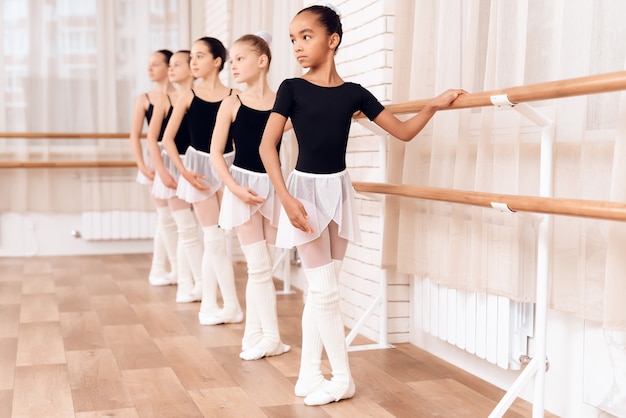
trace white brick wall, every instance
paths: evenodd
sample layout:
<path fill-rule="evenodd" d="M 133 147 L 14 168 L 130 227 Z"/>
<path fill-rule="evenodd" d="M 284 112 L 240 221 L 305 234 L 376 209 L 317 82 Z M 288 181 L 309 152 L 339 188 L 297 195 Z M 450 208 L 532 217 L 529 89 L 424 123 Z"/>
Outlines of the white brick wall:
<path fill-rule="evenodd" d="M 344 36 L 336 58 L 338 72 L 345 80 L 360 83 L 385 104 L 392 102 L 393 54 L 394 35 L 393 12 L 393 0 L 370 1 L 356 0 L 347 0 L 335 3 L 341 12 Z M 341 279 L 342 289 L 342 309 L 346 326 L 353 327 L 379 294 L 383 272 L 380 267 L 380 254 L 384 222 L 382 218 L 382 203 L 367 197 L 357 196 L 357 205 L 362 233 L 362 243 L 350 244 L 344 261 Z M 385 175 L 380 169 L 385 157 L 380 155 L 380 137 L 372 134 L 367 128 L 355 123 L 352 127 L 346 160 L 353 181 L 382 181 Z M 387 286 L 388 300 L 388 340 L 393 343 L 406 342 L 409 338 L 409 298 L 410 292 L 408 280 L 403 281 L 389 273 L 395 283 Z M 380 321 L 378 309 L 360 331 L 363 335 L 375 341 L 379 339 Z"/>

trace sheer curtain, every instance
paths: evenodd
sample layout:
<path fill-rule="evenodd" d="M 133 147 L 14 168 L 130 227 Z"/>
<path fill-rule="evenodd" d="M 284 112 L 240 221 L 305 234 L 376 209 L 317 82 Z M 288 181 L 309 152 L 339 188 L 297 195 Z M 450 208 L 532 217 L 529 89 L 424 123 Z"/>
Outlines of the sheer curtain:
<path fill-rule="evenodd" d="M 146 72 L 149 55 L 155 50 L 189 48 L 188 42 L 180 46 L 181 35 L 190 32 L 179 13 L 188 11 L 188 0 L 0 0 L 0 18 L 2 22 L 2 43 L 0 53 L 0 77 L 4 82 L 4 88 L 0 90 L 0 132 L 103 133 L 129 132 L 135 96 L 152 88 Z M 90 169 L 2 169 L 0 185 L 0 210 L 13 211 L 79 212 L 85 210 L 141 210 L 153 207 L 148 191 L 134 182 L 135 168 Z M 0 159 L 14 161 L 132 160 L 128 139 L 0 139 Z"/>
<path fill-rule="evenodd" d="M 587 1 L 583 0 L 545 2 L 540 0 L 508 2 L 496 0 L 462 0 L 442 2 L 423 0 L 415 2 L 396 2 L 396 35 L 395 52 L 409 48 L 410 53 L 394 55 L 394 102 L 431 97 L 450 87 L 459 87 L 475 92 L 625 70 L 626 44 L 621 17 L 626 16 L 626 4 L 618 0 Z M 384 262 L 400 271 L 423 276 L 450 287 L 486 291 L 524 301 L 533 300 L 536 265 L 536 216 L 532 214 L 510 214 L 488 209 L 410 199 L 388 199 Z M 415 140 L 406 145 L 390 141 L 389 182 L 488 192 L 539 196 L 539 129 L 512 109 L 484 108 L 440 112 Z M 626 94 L 621 92 L 529 103 L 555 122 L 556 132 L 553 187 L 555 197 L 615 201 L 624 201 Z M 623 223 L 554 216 L 552 242 L 550 306 L 599 322 L 610 328 L 626 328 L 626 311 L 622 305 L 626 297 L 626 227 Z"/>

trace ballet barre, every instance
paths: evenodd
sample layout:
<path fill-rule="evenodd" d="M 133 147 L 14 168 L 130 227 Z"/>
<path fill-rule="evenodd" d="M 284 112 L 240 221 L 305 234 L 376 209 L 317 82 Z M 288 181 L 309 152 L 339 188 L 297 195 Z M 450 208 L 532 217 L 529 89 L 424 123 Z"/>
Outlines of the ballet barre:
<path fill-rule="evenodd" d="M 381 183 L 353 182 L 355 189 L 360 193 L 380 195 L 395 195 L 439 201 L 488 207 L 513 213 L 525 211 L 541 214 L 537 232 L 537 264 L 535 314 L 535 328 L 536 348 L 535 355 L 520 374 L 491 413 L 490 418 L 502 417 L 528 382 L 534 377 L 533 402 L 533 418 L 544 417 L 545 376 L 547 327 L 547 302 L 549 270 L 550 236 L 553 215 L 564 215 L 620 221 L 626 221 L 626 205 L 622 203 L 571 199 L 560 199 L 553 197 L 553 178 L 554 122 L 524 102 L 553 99 L 626 90 L 626 71 L 616 72 L 476 93 L 465 94 L 458 97 L 447 110 L 489 106 L 512 108 L 541 128 L 539 196 L 521 196 L 496 194 L 459 190 Z M 353 115 L 354 120 L 380 137 L 380 161 L 385 181 L 387 177 L 386 163 L 386 133 L 370 121 L 362 113 L 358 112 Z M 386 331 L 386 299 L 387 271 L 383 268 L 381 278 L 381 294 L 359 322 L 355 328 L 359 328 L 376 306 L 380 304 L 381 316 L 380 334 Z M 417 113 L 429 104 L 427 99 L 385 106 L 394 114 Z M 386 346 L 386 336 L 380 336 L 379 346 Z"/>

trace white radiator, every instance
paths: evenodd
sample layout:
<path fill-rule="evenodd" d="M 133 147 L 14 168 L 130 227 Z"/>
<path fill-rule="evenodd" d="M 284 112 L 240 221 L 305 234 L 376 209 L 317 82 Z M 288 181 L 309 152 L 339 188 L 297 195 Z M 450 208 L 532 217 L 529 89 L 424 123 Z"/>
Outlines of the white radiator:
<path fill-rule="evenodd" d="M 156 210 L 148 211 L 116 211 L 94 212 L 83 212 L 81 219 L 81 228 L 80 232 L 83 239 L 88 240 L 116 240 L 149 239 L 153 238 L 156 224 Z"/>
<path fill-rule="evenodd" d="M 490 295 L 485 293 L 451 289 L 438 285 L 430 280 L 416 278 L 415 284 L 422 287 L 415 294 L 420 300 L 414 301 L 419 305 L 421 320 L 421 327 L 424 331 L 505 369 L 520 370 L 520 356 L 528 354 L 528 340 L 533 333 L 534 304 L 513 301 L 505 297 Z"/>

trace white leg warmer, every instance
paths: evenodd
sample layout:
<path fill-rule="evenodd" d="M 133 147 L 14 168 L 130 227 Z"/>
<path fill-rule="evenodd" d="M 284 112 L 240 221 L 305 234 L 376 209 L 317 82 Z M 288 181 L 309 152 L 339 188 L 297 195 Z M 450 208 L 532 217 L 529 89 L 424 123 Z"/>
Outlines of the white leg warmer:
<path fill-rule="evenodd" d="M 149 281 L 151 284 L 167 280 L 167 254 L 165 248 L 161 231 L 157 224 L 154 234 L 153 243 L 153 249 L 151 265 L 149 275 Z"/>
<path fill-rule="evenodd" d="M 185 264 L 184 268 L 179 270 L 177 295 L 175 300 L 180 303 L 194 302 L 201 300 L 201 293 L 195 290 L 201 282 L 201 266 L 203 249 L 198 224 L 194 214 L 190 209 L 183 209 L 172 212 L 178 228 L 178 265 Z M 191 273 L 183 273 L 186 269 Z"/>
<path fill-rule="evenodd" d="M 211 313 L 215 309 L 205 310 L 203 306 L 205 303 L 205 296 L 213 298 L 207 302 L 211 302 L 218 299 L 212 294 L 206 295 L 203 291 L 203 299 L 199 315 L 200 323 L 207 325 L 215 325 L 223 323 L 237 323 L 243 321 L 243 313 L 240 307 L 236 291 L 233 267 L 231 260 L 226 250 L 226 240 L 224 231 L 216 225 L 203 228 L 205 248 L 203 258 L 203 271 L 206 265 L 206 272 L 212 271 L 220 289 L 224 305 L 221 311 L 217 316 Z M 204 286 L 203 289 L 212 291 L 213 286 Z"/>
<path fill-rule="evenodd" d="M 295 386 L 295 392 L 296 396 L 305 397 L 310 394 L 321 389 L 328 381 L 323 376 L 321 372 L 321 360 L 323 349 L 321 337 L 318 330 L 310 294 L 307 292 L 302 319 L 303 340 L 302 345 L 302 357 L 299 378 Z M 342 260 L 333 260 L 336 276 L 338 279 L 341 269 Z"/>
<path fill-rule="evenodd" d="M 248 277 L 246 292 L 247 307 L 246 312 L 246 325 L 242 347 L 246 346 L 240 356 L 243 360 L 255 360 L 267 356 L 280 355 L 291 348 L 281 342 L 278 326 L 278 321 L 276 307 L 276 294 L 273 282 L 272 261 L 268 247 L 265 241 L 260 241 L 255 243 L 241 247 L 247 260 L 248 270 Z"/>
<path fill-rule="evenodd" d="M 170 272 L 164 275 L 150 276 L 150 283 L 155 286 L 169 285 L 176 283 L 177 267 L 177 244 L 178 240 L 176 223 L 168 206 L 156 208 L 157 216 L 157 220 L 156 231 L 162 243 L 166 256 L 169 261 Z M 165 265 L 165 259 L 161 264 Z"/>
<path fill-rule="evenodd" d="M 351 376 L 347 348 L 345 341 L 345 332 L 340 309 L 340 297 L 335 262 L 323 266 L 305 270 L 305 274 L 308 282 L 309 295 L 313 313 L 313 319 L 316 324 L 331 366 L 333 375 L 332 380 L 307 396 L 304 401 L 306 405 L 321 405 L 347 398 L 354 396 L 355 389 Z"/>

